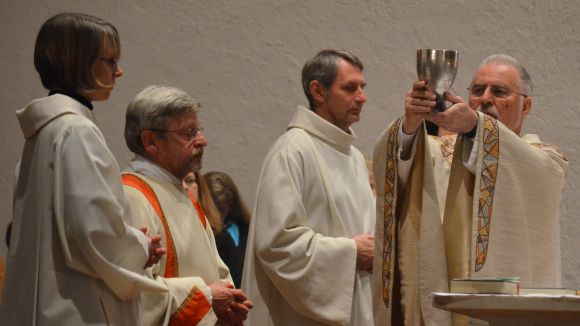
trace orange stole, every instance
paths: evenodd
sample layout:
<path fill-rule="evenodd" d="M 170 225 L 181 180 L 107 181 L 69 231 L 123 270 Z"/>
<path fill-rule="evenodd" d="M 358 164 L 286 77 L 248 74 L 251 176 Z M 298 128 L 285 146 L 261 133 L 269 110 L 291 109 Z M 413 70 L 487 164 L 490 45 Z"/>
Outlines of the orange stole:
<path fill-rule="evenodd" d="M 178 265 L 175 252 L 175 245 L 168 226 L 165 216 L 158 199 L 153 190 L 147 182 L 133 174 L 122 174 L 122 183 L 127 186 L 133 187 L 141 192 L 152 206 L 163 225 L 166 236 L 168 242 L 166 255 L 167 259 L 164 275 L 165 278 L 179 277 Z M 169 326 L 196 325 L 204 318 L 211 309 L 211 305 L 205 296 L 198 288 L 194 287 L 187 298 L 183 302 L 181 306 L 171 315 L 169 322 Z M 205 215 L 200 205 L 195 198 L 188 193 L 191 200 L 197 212 L 203 227 L 207 229 L 207 223 Z"/>
<path fill-rule="evenodd" d="M 163 225 L 167 240 L 166 265 L 165 271 L 163 276 L 166 278 L 177 277 L 179 276 L 179 272 L 177 260 L 175 252 L 175 245 L 168 226 L 165 216 L 158 199 L 153 190 L 147 182 L 133 174 L 122 174 L 122 182 L 124 185 L 132 187 L 140 191 L 146 198 L 154 209 Z M 198 202 L 190 194 L 190 198 L 205 229 L 207 226 L 207 222 L 202 209 Z"/>

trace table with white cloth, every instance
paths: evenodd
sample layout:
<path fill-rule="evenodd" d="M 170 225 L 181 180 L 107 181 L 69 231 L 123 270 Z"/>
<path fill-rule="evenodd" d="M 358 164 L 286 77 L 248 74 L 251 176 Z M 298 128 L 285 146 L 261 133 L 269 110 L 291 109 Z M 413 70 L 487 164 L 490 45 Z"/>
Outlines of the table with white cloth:
<path fill-rule="evenodd" d="M 493 294 L 472 294 L 450 293 L 433 293 L 432 298 L 434 307 L 489 322 L 489 325 L 573 325 L 580 325 L 580 296 L 570 295 L 553 295 L 539 294 L 517 295 Z"/>

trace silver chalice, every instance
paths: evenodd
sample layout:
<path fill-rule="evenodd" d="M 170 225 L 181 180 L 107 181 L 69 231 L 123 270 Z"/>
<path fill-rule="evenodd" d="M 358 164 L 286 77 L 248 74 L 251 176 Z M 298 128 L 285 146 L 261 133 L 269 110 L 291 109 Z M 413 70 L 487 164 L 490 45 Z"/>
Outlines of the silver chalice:
<path fill-rule="evenodd" d="M 417 72 L 419 80 L 427 81 L 426 88 L 435 92 L 437 97 L 435 106 L 432 110 L 440 112 L 446 109 L 444 98 L 444 93 L 450 89 L 456 76 L 458 67 L 458 51 L 454 50 L 440 49 L 417 49 Z"/>

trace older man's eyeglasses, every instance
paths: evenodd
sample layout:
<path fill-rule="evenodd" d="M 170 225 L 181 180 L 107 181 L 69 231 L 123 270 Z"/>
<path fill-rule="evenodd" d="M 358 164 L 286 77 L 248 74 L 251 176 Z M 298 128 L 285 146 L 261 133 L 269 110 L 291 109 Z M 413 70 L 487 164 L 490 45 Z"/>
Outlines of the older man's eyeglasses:
<path fill-rule="evenodd" d="M 498 98 L 505 98 L 509 97 L 512 93 L 526 97 L 529 95 L 512 90 L 505 86 L 497 84 L 475 84 L 467 88 L 472 96 L 481 97 L 489 86 L 492 96 Z"/>
<path fill-rule="evenodd" d="M 100 60 L 104 61 L 111 69 L 116 70 L 117 70 L 118 66 L 118 64 L 119 60 L 114 58 L 100 58 Z"/>
<path fill-rule="evenodd" d="M 181 130 L 172 130 L 152 129 L 147 129 L 149 130 L 159 132 L 171 132 L 176 133 L 181 136 L 181 137 L 187 141 L 192 141 L 196 138 L 199 133 L 203 134 L 204 130 L 204 127 L 198 127 L 196 128 L 192 128 Z"/>

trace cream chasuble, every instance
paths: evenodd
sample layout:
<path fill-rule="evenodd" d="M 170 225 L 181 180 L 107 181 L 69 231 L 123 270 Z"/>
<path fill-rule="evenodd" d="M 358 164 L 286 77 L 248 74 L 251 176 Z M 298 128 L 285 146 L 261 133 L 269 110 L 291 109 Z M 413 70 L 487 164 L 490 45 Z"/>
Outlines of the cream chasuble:
<path fill-rule="evenodd" d="M 463 137 L 459 137 L 455 146 L 448 188 L 444 189 L 436 180 L 441 180 L 442 168 L 436 168 L 438 155 L 433 155 L 433 138 L 426 135 L 424 127 L 418 132 L 416 152 L 406 189 L 398 189 L 397 154 L 397 132 L 403 119 L 396 120 L 380 139 L 375 149 L 374 166 L 378 187 L 376 238 L 377 242 L 373 286 L 373 303 L 376 325 L 397 325 L 397 321 L 404 319 L 407 325 L 451 325 L 449 313 L 431 307 L 430 292 L 448 291 L 448 280 L 457 277 L 498 277 L 519 276 L 523 287 L 557 287 L 561 285 L 559 216 L 558 209 L 568 163 L 554 146 L 542 142 L 534 135 L 518 136 L 495 119 L 479 113 L 475 168 L 473 174 L 464 165 L 470 150 L 464 148 Z M 454 325 L 459 325 L 467 321 L 454 316 Z"/>
<path fill-rule="evenodd" d="M 304 107 L 299 106 L 287 130 L 272 147 L 264 163 L 258 185 L 257 196 L 249 234 L 242 286 L 255 305 L 248 318 L 247 325 L 254 326 L 285 325 L 372 325 L 371 275 L 367 272 L 356 270 L 356 244 L 352 237 L 359 234 L 373 234 L 375 221 L 374 200 L 363 155 L 352 145 L 354 136 L 341 130 Z"/>
<path fill-rule="evenodd" d="M 214 325 L 217 319 L 211 307 L 211 292 L 208 285 L 220 281 L 232 283 L 227 267 L 218 255 L 212 230 L 204 216 L 199 216 L 198 211 L 179 181 L 166 173 L 150 173 L 157 171 L 151 162 L 141 158 L 141 165 L 146 167 L 133 173 L 124 173 L 125 190 L 134 216 L 134 226 L 139 227 L 147 227 L 149 234 L 160 234 L 167 253 L 160 262 L 149 270 L 154 280 L 169 287 L 169 293 L 144 293 L 141 298 L 144 325 Z M 144 181 L 151 189 L 160 205 L 163 217 L 159 217 L 157 212 L 143 192 L 126 181 L 128 176 L 136 177 Z M 135 170 L 130 168 L 140 166 L 133 161 L 128 171 Z"/>

